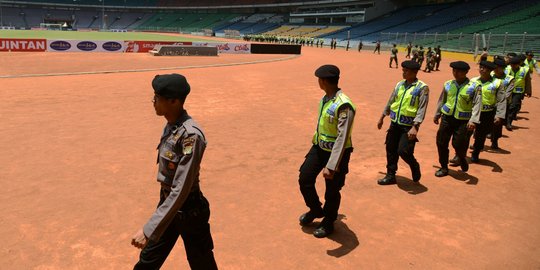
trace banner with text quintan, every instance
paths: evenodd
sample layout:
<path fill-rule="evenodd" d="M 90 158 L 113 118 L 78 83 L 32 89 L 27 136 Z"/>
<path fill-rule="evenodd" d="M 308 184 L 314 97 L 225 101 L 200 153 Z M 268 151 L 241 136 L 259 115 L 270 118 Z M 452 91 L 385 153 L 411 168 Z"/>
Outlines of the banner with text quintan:
<path fill-rule="evenodd" d="M 217 47 L 218 51 L 218 53 L 239 54 L 250 54 L 251 52 L 251 47 L 250 43 L 223 43 L 203 42 L 193 42 L 193 46 L 208 46 Z"/>
<path fill-rule="evenodd" d="M 124 42 L 125 52 L 142 53 L 147 53 L 151 50 L 157 45 L 190 45 L 193 43 L 191 42 L 178 42 L 158 41 L 126 41 Z"/>
<path fill-rule="evenodd" d="M 47 43 L 46 39 L 18 39 L 0 38 L 0 51 L 24 52 L 44 52 L 47 47 Z"/>
<path fill-rule="evenodd" d="M 124 41 L 94 40 L 93 41 L 87 40 L 47 40 L 47 51 L 52 52 L 124 52 Z"/>

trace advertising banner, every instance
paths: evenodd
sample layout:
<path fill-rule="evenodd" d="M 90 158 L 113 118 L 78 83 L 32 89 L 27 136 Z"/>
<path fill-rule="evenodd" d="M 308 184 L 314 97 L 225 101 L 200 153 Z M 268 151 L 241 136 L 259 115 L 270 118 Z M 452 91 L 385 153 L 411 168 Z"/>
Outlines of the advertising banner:
<path fill-rule="evenodd" d="M 193 43 L 191 42 L 178 42 L 156 41 L 125 41 L 124 44 L 125 52 L 140 53 L 147 53 L 151 50 L 157 45 L 190 45 Z"/>
<path fill-rule="evenodd" d="M 193 42 L 194 47 L 195 46 L 206 46 L 217 47 L 219 53 L 238 54 L 250 54 L 251 52 L 251 44 L 249 43 L 225 43 L 227 42 L 222 43 L 206 42 Z"/>
<path fill-rule="evenodd" d="M 0 38 L 0 51 L 24 52 L 44 52 L 47 47 L 47 43 L 46 39 L 18 39 Z"/>
<path fill-rule="evenodd" d="M 96 40 L 92 41 L 86 40 L 47 40 L 47 51 L 52 52 L 124 52 L 124 41 L 118 41 Z"/>

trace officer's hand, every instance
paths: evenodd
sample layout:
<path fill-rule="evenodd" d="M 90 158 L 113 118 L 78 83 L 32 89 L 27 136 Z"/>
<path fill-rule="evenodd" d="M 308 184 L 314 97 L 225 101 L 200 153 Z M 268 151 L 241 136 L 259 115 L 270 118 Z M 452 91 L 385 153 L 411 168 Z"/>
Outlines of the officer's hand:
<path fill-rule="evenodd" d="M 408 135 L 408 139 L 411 141 L 415 140 L 417 136 L 417 132 L 418 132 L 417 128 L 413 126 L 409 131 L 407 135 Z"/>
<path fill-rule="evenodd" d="M 474 123 L 468 123 L 467 125 L 467 129 L 470 131 L 474 131 L 476 126 Z"/>
<path fill-rule="evenodd" d="M 436 116 L 435 116 L 433 120 L 436 125 L 440 124 L 439 123 L 440 116 L 438 115 Z"/>
<path fill-rule="evenodd" d="M 333 179 L 333 177 L 335 173 L 336 172 L 325 167 L 323 170 L 323 177 L 326 179 Z"/>
<path fill-rule="evenodd" d="M 137 248 L 141 249 L 145 247 L 147 243 L 147 238 L 144 234 L 143 229 L 140 229 L 132 238 L 131 244 Z"/>
<path fill-rule="evenodd" d="M 377 124 L 377 128 L 380 130 L 382 128 L 383 122 L 384 117 L 381 117 L 378 122 Z"/>

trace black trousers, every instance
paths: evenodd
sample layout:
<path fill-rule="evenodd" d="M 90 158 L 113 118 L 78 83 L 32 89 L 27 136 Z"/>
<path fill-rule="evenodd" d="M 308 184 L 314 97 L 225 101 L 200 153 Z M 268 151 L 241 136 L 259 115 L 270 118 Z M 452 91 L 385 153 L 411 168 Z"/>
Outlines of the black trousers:
<path fill-rule="evenodd" d="M 507 119 L 507 124 L 512 125 L 512 123 L 514 119 L 520 111 L 523 97 L 523 94 L 516 93 L 512 93 L 510 106 L 509 107 L 509 111 Z"/>
<path fill-rule="evenodd" d="M 414 156 L 414 150 L 417 139 L 413 140 L 409 140 L 407 134 L 412 127 L 410 126 L 403 126 L 392 122 L 389 129 L 387 133 L 385 144 L 386 144 L 387 168 L 387 174 L 391 175 L 395 175 L 398 169 L 398 160 L 400 156 L 408 165 L 412 167 L 418 165 L 418 163 Z"/>
<path fill-rule="evenodd" d="M 437 134 L 436 141 L 439 158 L 439 162 L 442 168 L 448 168 L 449 154 L 449 143 L 452 138 L 452 145 L 457 155 L 461 162 L 465 162 L 466 154 L 469 143 L 471 133 L 467 130 L 467 126 L 468 120 L 460 120 L 456 119 L 452 116 L 448 116 L 443 114 L 441 120 Z"/>
<path fill-rule="evenodd" d="M 395 61 L 396 65 L 397 68 L 398 66 L 398 61 L 397 56 L 395 57 L 390 57 L 390 61 L 389 64 L 390 68 L 392 66 L 392 62 Z"/>
<path fill-rule="evenodd" d="M 494 142 L 497 143 L 499 138 L 503 137 L 502 136 L 503 130 L 503 126 L 506 122 L 506 118 L 507 120 L 509 116 L 509 109 L 508 109 L 510 105 L 511 104 L 507 103 L 507 108 L 505 118 L 500 124 L 494 124 L 493 126 L 491 138 L 491 142 L 494 143 Z"/>
<path fill-rule="evenodd" d="M 199 192 L 195 192 L 191 194 L 164 233 L 158 241 L 150 241 L 146 247 L 141 251 L 139 261 L 134 268 L 136 270 L 149 269 L 160 269 L 160 268 L 173 248 L 179 236 L 183 238 L 187 258 L 191 269 L 210 270 L 217 269 L 213 251 L 213 242 L 210 230 L 209 220 L 210 214 L 209 204 L 205 197 Z M 167 191 L 162 189 L 160 195 L 160 201 L 158 206 L 163 203 L 167 195 Z"/>
<path fill-rule="evenodd" d="M 483 150 L 487 135 L 493 130 L 495 114 L 495 110 L 491 111 L 481 112 L 480 119 L 480 124 L 476 125 L 475 132 L 474 130 L 474 135 L 473 154 L 479 154 Z"/>
<path fill-rule="evenodd" d="M 325 203 L 323 208 L 321 208 L 321 203 L 315 187 L 316 179 L 318 175 L 326 165 L 330 157 L 331 153 L 323 150 L 316 145 L 313 145 L 305 157 L 305 161 L 300 168 L 299 182 L 300 190 L 303 196 L 306 206 L 315 213 L 323 211 L 325 217 L 322 226 L 332 226 L 333 222 L 337 219 L 341 198 L 340 190 L 345 185 L 345 177 L 348 172 L 348 165 L 350 158 L 352 148 L 346 149 L 337 170 L 334 175 L 333 179 L 325 179 L 326 188 L 325 195 Z"/>

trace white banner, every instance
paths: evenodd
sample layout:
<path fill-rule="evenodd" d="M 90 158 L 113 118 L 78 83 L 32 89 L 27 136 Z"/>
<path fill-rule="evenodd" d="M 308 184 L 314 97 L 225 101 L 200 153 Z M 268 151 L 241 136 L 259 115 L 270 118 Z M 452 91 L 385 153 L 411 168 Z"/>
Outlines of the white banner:
<path fill-rule="evenodd" d="M 192 46 L 200 46 L 217 47 L 218 51 L 218 53 L 239 54 L 250 54 L 251 52 L 251 44 L 249 43 L 227 43 L 197 42 L 193 42 Z"/>
<path fill-rule="evenodd" d="M 125 49 L 124 41 L 119 41 L 97 40 L 92 41 L 86 40 L 47 40 L 47 51 L 50 52 L 123 52 Z"/>

